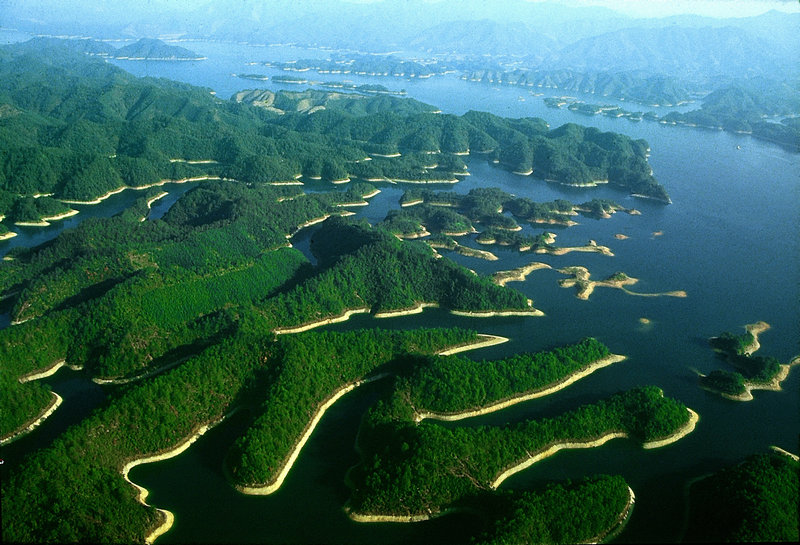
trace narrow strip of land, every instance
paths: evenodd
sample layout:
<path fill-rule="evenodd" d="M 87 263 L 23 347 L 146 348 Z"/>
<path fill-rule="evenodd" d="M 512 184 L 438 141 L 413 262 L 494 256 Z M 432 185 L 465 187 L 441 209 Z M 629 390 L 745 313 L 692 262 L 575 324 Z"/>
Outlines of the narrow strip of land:
<path fill-rule="evenodd" d="M 347 384 L 336 391 L 325 401 L 320 405 L 311 421 L 310 421 L 301 437 L 299 438 L 280 471 L 274 481 L 265 485 L 249 486 L 235 485 L 236 489 L 243 493 L 253 495 L 268 495 L 273 493 L 280 488 L 304 446 L 310 437 L 327 410 L 344 395 L 362 384 L 378 380 L 389 375 L 381 374 L 374 377 L 364 379 Z"/>
<path fill-rule="evenodd" d="M 445 356 L 495 345 L 507 342 L 509 339 L 505 337 L 487 334 L 478 334 L 478 341 L 473 342 L 443 350 L 436 354 Z"/>
<path fill-rule="evenodd" d="M 548 395 L 565 388 L 599 369 L 626 359 L 624 355 L 612 354 L 604 358 L 595 361 L 557 382 L 532 392 L 525 393 L 498 401 L 484 407 L 472 409 L 456 413 L 439 413 L 427 411 L 417 412 L 416 421 L 418 422 L 424 419 L 430 419 L 444 421 L 455 421 L 487 414 L 498 411 L 513 405 Z"/>
<path fill-rule="evenodd" d="M 630 437 L 624 432 L 610 432 L 593 440 L 582 442 L 575 442 L 567 441 L 555 443 L 541 449 L 522 462 L 502 472 L 491 485 L 494 490 L 507 478 L 556 453 L 561 450 L 566 449 L 591 448 L 599 446 L 612 439 Z M 689 422 L 675 433 L 662 439 L 644 443 L 642 447 L 646 449 L 658 448 L 672 443 L 691 433 L 700 417 L 693 410 L 688 409 L 690 415 Z"/>

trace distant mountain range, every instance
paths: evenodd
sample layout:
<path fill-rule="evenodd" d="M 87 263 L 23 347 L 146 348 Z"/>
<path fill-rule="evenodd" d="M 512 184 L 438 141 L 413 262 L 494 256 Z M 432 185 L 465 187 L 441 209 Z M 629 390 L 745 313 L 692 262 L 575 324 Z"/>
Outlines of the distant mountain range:
<path fill-rule="evenodd" d="M 737 78 L 758 76 L 789 77 L 800 73 L 795 53 L 800 50 L 800 14 L 770 12 L 757 17 L 715 18 L 686 15 L 656 19 L 635 19 L 605 8 L 566 6 L 558 3 L 505 0 L 499 10 L 497 3 L 465 0 L 456 3 L 413 0 L 362 3 L 340 0 L 210 1 L 192 10 L 151 13 L 132 7 L 127 11 L 98 0 L 88 0 L 80 21 L 59 8 L 35 12 L 17 2 L 5 9 L 3 24 L 36 33 L 73 33 L 111 38 L 153 36 L 224 40 L 264 44 L 286 43 L 372 53 L 392 51 L 485 59 L 485 69 L 514 70 L 571 70 L 577 72 L 642 71 L 648 75 L 686 78 L 699 85 Z M 107 54 L 132 58 L 193 58 L 193 53 L 155 41 L 144 41 Z"/>
<path fill-rule="evenodd" d="M 727 27 L 711 28 L 670 27 L 664 28 L 632 28 L 583 39 L 568 45 L 543 61 L 542 68 L 568 68 L 581 71 L 643 70 L 648 72 L 684 76 L 702 75 L 707 77 L 726 76 L 751 76 L 797 69 L 796 56 L 775 43 L 753 35 L 739 28 Z"/>
<path fill-rule="evenodd" d="M 481 56 L 487 54 L 509 56 L 520 56 L 542 60 L 555 53 L 559 47 L 558 42 L 547 36 L 533 31 L 522 22 L 504 23 L 484 19 L 477 21 L 460 21 L 441 23 L 425 30 L 410 39 L 407 43 L 408 49 L 438 53 L 449 53 L 473 56 Z"/>
<path fill-rule="evenodd" d="M 143 38 L 134 43 L 122 47 L 118 49 L 106 42 L 86 38 L 65 40 L 57 38 L 43 37 L 37 37 L 32 40 L 33 44 L 39 44 L 42 48 L 53 47 L 62 47 L 65 43 L 72 49 L 89 55 L 120 59 L 137 60 L 204 60 L 204 57 L 188 49 L 178 46 L 169 45 L 158 39 Z"/>

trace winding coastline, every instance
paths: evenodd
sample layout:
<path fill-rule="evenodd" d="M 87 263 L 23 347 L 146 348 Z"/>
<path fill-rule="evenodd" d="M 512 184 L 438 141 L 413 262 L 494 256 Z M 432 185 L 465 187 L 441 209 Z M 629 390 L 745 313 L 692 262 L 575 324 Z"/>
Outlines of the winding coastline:
<path fill-rule="evenodd" d="M 788 377 L 792 366 L 800 364 L 800 354 L 787 364 L 781 364 L 778 373 L 768 382 L 744 382 L 745 391 L 743 393 L 736 395 L 729 394 L 713 388 L 706 387 L 701 385 L 702 388 L 710 392 L 720 395 L 725 398 L 734 401 L 750 401 L 754 399 L 752 391 L 756 390 L 775 391 L 782 391 L 781 383 Z"/>
<path fill-rule="evenodd" d="M 382 373 L 372 377 L 366 378 L 346 384 L 337 390 L 325 401 L 320 405 L 311 421 L 307 425 L 302 435 L 297 441 L 274 481 L 263 485 L 255 485 L 251 486 L 234 484 L 235 488 L 242 493 L 250 495 L 270 495 L 280 488 L 303 448 L 327 410 L 332 406 L 344 395 L 361 385 L 379 380 L 391 376 L 387 373 Z M 476 349 L 508 341 L 507 338 L 491 335 L 479 335 L 479 339 L 475 342 L 457 346 L 438 353 L 443 354 L 449 350 L 460 352 Z M 395 521 L 391 517 L 382 521 Z M 228 479 L 232 480 L 229 474 Z"/>
<path fill-rule="evenodd" d="M 354 314 L 368 313 L 371 311 L 367 306 L 358 308 L 345 310 L 342 314 L 328 318 L 292 327 L 280 327 L 273 330 L 273 333 L 278 334 L 289 334 L 303 332 L 325 325 L 346 321 Z"/>
<path fill-rule="evenodd" d="M 504 286 L 509 282 L 520 282 L 525 281 L 528 275 L 532 272 L 541 269 L 551 269 L 552 267 L 545 263 L 537 262 L 533 262 L 529 264 L 515 269 L 504 271 L 497 271 L 492 277 L 493 282 L 500 286 Z"/>
<path fill-rule="evenodd" d="M 522 462 L 503 471 L 490 486 L 495 489 L 510 476 L 523 470 L 563 449 L 593 448 L 602 445 L 611 439 L 620 438 L 629 438 L 628 434 L 624 432 L 610 432 L 600 437 L 587 441 L 566 441 L 552 444 L 541 449 Z M 691 409 L 686 408 L 690 414 L 689 421 L 685 426 L 673 434 L 660 440 L 649 441 L 642 444 L 643 449 L 652 449 L 661 447 L 673 443 L 692 432 L 700 416 Z"/>
<path fill-rule="evenodd" d="M 455 421 L 483 415 L 498 411 L 513 405 L 548 395 L 567 387 L 597 370 L 612 364 L 625 360 L 627 357 L 623 355 L 612 354 L 589 364 L 559 381 L 546 386 L 540 389 L 504 399 L 483 407 L 456 413 L 440 413 L 429 411 L 423 411 L 417 412 L 415 421 L 419 422 L 425 419 L 445 421 Z"/>
<path fill-rule="evenodd" d="M 174 515 L 169 511 L 164 509 L 156 508 L 150 505 L 145 501 L 149 491 L 133 482 L 129 479 L 129 471 L 137 465 L 161 461 L 177 456 L 186 450 L 201 436 L 234 413 L 235 409 L 229 413 L 224 415 L 218 419 L 202 426 L 184 442 L 180 443 L 174 448 L 161 453 L 140 458 L 128 462 L 120 469 L 123 479 L 138 490 L 137 501 L 146 507 L 152 507 L 164 516 L 164 521 L 149 534 L 145 537 L 145 543 L 149 545 L 153 543 L 157 538 L 167 532 L 171 527 L 174 521 Z"/>
<path fill-rule="evenodd" d="M 66 365 L 66 359 L 60 359 L 55 362 L 49 367 L 39 371 L 35 371 L 21 376 L 17 379 L 20 383 L 24 383 L 48 377 L 53 375 L 62 367 Z"/>

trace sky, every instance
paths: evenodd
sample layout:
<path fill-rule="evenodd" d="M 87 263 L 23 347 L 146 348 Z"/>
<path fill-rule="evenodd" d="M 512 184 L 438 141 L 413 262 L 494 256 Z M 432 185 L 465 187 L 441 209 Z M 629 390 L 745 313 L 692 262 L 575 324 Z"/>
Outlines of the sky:
<path fill-rule="evenodd" d="M 716 17 L 743 17 L 757 15 L 772 10 L 800 13 L 800 1 L 796 0 L 576 0 L 568 3 L 579 5 L 595 5 L 607 7 L 628 15 L 636 17 L 657 17 L 688 13 Z"/>
<path fill-rule="evenodd" d="M 554 0 L 525 0 L 532 2 L 546 1 L 573 6 L 603 6 L 627 15 L 637 17 L 659 17 L 687 13 L 691 13 L 716 17 L 740 17 L 756 15 L 773 9 L 788 12 L 800 13 L 800 1 L 796 0 Z M 144 9 L 148 11 L 181 10 L 196 8 L 208 3 L 213 0 L 20 0 L 0 0 L 0 26 L 2 26 L 2 8 L 30 9 L 34 11 L 52 9 L 60 11 L 74 9 L 79 11 L 88 7 L 97 7 L 109 11 L 117 11 L 127 9 Z M 400 2 L 404 0 L 344 0 L 353 3 L 367 4 L 384 1 Z M 501 9 L 503 0 L 486 0 Z M 457 2 L 457 0 L 424 0 L 430 2 Z M 264 0 L 263 4 L 269 4 L 269 0 Z M 308 0 L 296 0 L 303 3 Z M 226 0 L 216 0 L 222 2 Z"/>

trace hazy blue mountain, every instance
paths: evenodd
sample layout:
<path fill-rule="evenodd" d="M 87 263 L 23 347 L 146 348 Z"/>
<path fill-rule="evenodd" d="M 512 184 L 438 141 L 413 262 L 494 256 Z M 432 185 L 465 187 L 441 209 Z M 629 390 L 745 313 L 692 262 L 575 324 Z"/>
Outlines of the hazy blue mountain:
<path fill-rule="evenodd" d="M 519 56 L 523 55 L 541 60 L 557 49 L 557 44 L 553 39 L 533 31 L 521 22 L 509 23 L 501 23 L 486 19 L 476 21 L 459 21 L 443 23 L 430 27 L 410 40 L 408 44 L 409 49 L 439 53 L 457 53 L 467 55 L 508 55 Z"/>
<path fill-rule="evenodd" d="M 753 76 L 791 68 L 795 63 L 795 58 L 786 55 L 773 44 L 737 28 L 699 28 L 670 27 L 646 29 L 640 28 L 622 30 L 581 40 L 564 48 L 545 61 L 545 68 L 569 68 L 575 70 L 643 70 L 653 73 L 672 74 L 685 77 L 699 76 L 710 78 L 720 75 Z"/>

